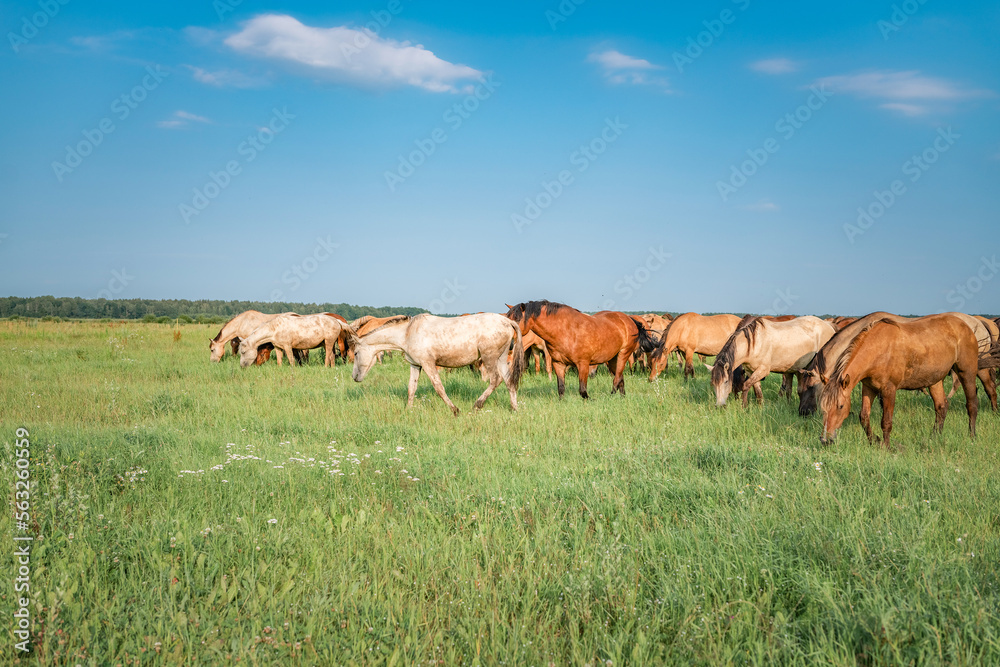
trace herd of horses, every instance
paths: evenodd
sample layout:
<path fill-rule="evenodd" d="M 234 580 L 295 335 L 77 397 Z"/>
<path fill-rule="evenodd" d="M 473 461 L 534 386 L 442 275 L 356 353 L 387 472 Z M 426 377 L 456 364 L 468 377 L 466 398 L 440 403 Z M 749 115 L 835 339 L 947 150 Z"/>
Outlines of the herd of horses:
<path fill-rule="evenodd" d="M 531 301 L 507 306 L 507 313 L 468 313 L 458 317 L 418 316 L 365 317 L 349 322 L 335 313 L 311 314 L 245 312 L 228 321 L 210 342 L 211 361 L 221 361 L 229 344 L 243 367 L 264 364 L 274 352 L 279 366 L 285 356 L 291 365 L 304 361 L 310 349 L 324 348 L 327 367 L 340 357 L 353 365 L 352 378 L 360 383 L 387 351 L 401 351 L 411 368 L 407 406 L 412 406 L 421 371 L 428 375 L 435 390 L 456 416 L 460 412 L 446 393 L 439 370 L 472 367 L 488 385 L 473 407 L 478 410 L 502 381 L 508 388 L 512 410 L 517 410 L 517 388 L 532 354 L 537 374 L 543 359 L 547 374 L 556 376 L 559 398 L 564 396 L 567 369 L 576 369 L 581 398 L 588 399 L 588 379 L 604 364 L 612 375 L 612 393 L 625 393 L 625 369 L 647 369 L 653 382 L 676 354 L 686 381 L 694 376 L 694 358 L 714 357 L 710 380 L 719 407 L 735 393 L 746 406 L 752 393 L 763 403 L 762 381 L 773 372 L 784 376 L 779 396 L 791 397 L 797 389 L 800 416 L 823 412 L 822 444 L 831 443 L 851 410 L 851 391 L 861 383 L 860 423 L 870 441 L 878 440 L 870 425 L 872 402 L 878 398 L 882 408 L 881 441 L 888 449 L 897 390 L 920 390 L 929 393 L 935 409 L 934 431 L 941 431 L 950 397 L 960 385 L 965 395 L 970 435 L 974 437 L 978 409 L 977 378 L 982 384 L 993 410 L 998 410 L 995 371 L 1000 364 L 1000 320 L 954 312 L 909 318 L 879 311 L 861 317 L 769 316 L 685 313 L 674 318 L 667 314 L 631 315 L 613 310 L 587 314 L 562 303 Z M 944 379 L 953 377 L 951 393 L 945 394 Z"/>

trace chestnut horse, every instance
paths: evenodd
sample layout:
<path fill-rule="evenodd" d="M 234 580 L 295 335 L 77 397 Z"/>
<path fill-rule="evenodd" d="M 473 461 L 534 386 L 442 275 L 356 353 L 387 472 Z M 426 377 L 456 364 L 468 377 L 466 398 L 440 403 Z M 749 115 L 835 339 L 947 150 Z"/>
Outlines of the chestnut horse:
<path fill-rule="evenodd" d="M 238 347 L 240 341 L 262 325 L 280 315 L 286 315 L 291 313 L 267 314 L 254 310 L 249 310 L 235 316 L 225 323 L 215 338 L 210 338 L 210 361 L 215 362 L 221 361 L 226 351 L 226 342 L 231 343 L 233 356 L 237 355 Z"/>
<path fill-rule="evenodd" d="M 746 316 L 717 355 L 712 371 L 712 385 L 716 394 L 717 406 L 724 406 L 732 389 L 733 371 L 744 364 L 753 372 L 736 391 L 741 394 L 760 382 L 771 372 L 793 374 L 803 369 L 823 346 L 836 333 L 833 325 L 817 317 L 805 316 L 783 321 L 761 317 Z"/>
<path fill-rule="evenodd" d="M 460 368 L 481 360 L 483 373 L 489 385 L 473 406 L 478 410 L 501 382 L 505 382 L 509 390 L 511 409 L 517 411 L 517 390 L 525 361 L 520 328 L 497 313 L 483 313 L 454 318 L 440 317 L 425 313 L 412 318 L 405 316 L 394 318 L 359 337 L 349 330 L 355 352 L 352 376 L 356 382 L 361 382 L 373 366 L 379 353 L 388 350 L 401 350 L 411 367 L 407 406 L 412 408 L 421 370 L 427 374 L 438 394 L 457 417 L 460 411 L 447 396 L 437 368 Z"/>
<path fill-rule="evenodd" d="M 896 315 L 883 311 L 876 311 L 848 323 L 827 342 L 799 377 L 799 395 L 800 399 L 799 412 L 800 416 L 808 416 L 816 411 L 825 382 L 822 378 L 829 375 L 837 361 L 858 334 L 878 319 L 894 322 L 908 322 L 915 319 Z M 976 336 L 980 354 L 988 353 L 991 343 L 991 334 L 986 325 L 976 318 L 962 313 L 953 312 L 948 314 L 957 317 L 967 324 Z M 988 369 L 980 369 L 978 375 L 993 409 L 997 410 L 997 391 L 993 372 Z"/>
<path fill-rule="evenodd" d="M 697 313 L 690 312 L 678 316 L 669 326 L 653 354 L 652 365 L 649 380 L 652 381 L 666 368 L 669 356 L 676 348 L 685 354 L 684 379 L 694 376 L 693 358 L 695 354 L 713 356 L 718 354 L 740 323 L 741 318 L 735 315 L 727 314 L 704 316 Z"/>
<path fill-rule="evenodd" d="M 532 331 L 546 342 L 557 378 L 558 395 L 561 399 L 565 392 L 565 376 L 567 365 L 576 367 L 579 379 L 579 392 L 582 398 L 588 399 L 587 384 L 591 366 L 606 363 L 613 376 L 612 393 L 618 391 L 625 395 L 623 372 L 629 356 L 638 348 L 648 351 L 655 345 L 641 320 L 617 311 L 602 311 L 590 316 L 564 304 L 546 301 L 529 301 L 508 307 L 507 317 L 518 324 L 523 335 Z"/>
<path fill-rule="evenodd" d="M 957 372 L 965 394 L 970 436 L 974 437 L 978 405 L 976 397 L 976 376 L 979 365 L 979 344 L 973 331 L 965 322 L 951 314 L 929 316 L 910 321 L 894 322 L 883 318 L 872 322 L 857 335 L 837 361 L 825 384 L 821 399 L 824 420 L 821 444 L 831 444 L 850 411 L 852 390 L 860 382 L 862 386 L 862 401 L 859 420 L 870 442 L 874 441 L 870 421 L 872 402 L 878 396 L 882 406 L 882 438 L 884 447 L 889 450 L 896 393 L 899 389 L 916 390 L 928 388 L 935 408 L 934 432 L 941 431 L 948 409 L 942 380 L 953 370 Z"/>

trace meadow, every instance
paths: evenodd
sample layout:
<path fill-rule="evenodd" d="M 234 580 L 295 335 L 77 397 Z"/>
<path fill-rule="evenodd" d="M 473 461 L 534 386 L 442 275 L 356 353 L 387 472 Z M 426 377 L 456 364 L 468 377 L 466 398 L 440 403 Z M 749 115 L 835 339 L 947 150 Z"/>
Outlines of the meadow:
<path fill-rule="evenodd" d="M 930 397 L 904 392 L 897 406 L 892 453 L 866 443 L 854 413 L 832 447 L 819 445 L 820 417 L 799 418 L 796 403 L 776 397 L 780 378 L 765 381 L 765 406 L 715 408 L 704 366 L 685 384 L 675 363 L 653 384 L 642 374 L 626 374 L 626 397 L 610 396 L 610 377 L 604 369 L 590 382 L 591 401 L 580 400 L 571 377 L 563 401 L 545 375 L 524 377 L 515 414 L 501 386 L 478 414 L 469 411 L 484 385 L 467 368 L 444 374 L 445 387 L 464 413 L 454 419 L 423 376 L 414 409 L 405 409 L 408 367 L 397 355 L 355 384 L 346 365 L 324 368 L 316 351 L 309 366 L 240 368 L 232 356 L 210 365 L 207 342 L 219 325 L 20 321 L 0 323 L 0 428 L 5 442 L 0 473 L 14 503 L 13 440 L 18 426 L 30 430 L 33 654 L 13 650 L 14 558 L 0 560 L 4 664 L 84 665 L 269 664 L 512 665 L 963 665 L 1000 664 L 1000 482 L 1000 417 L 989 410 L 981 389 L 978 439 L 969 440 L 961 392 L 952 399 L 943 435 L 933 437 Z M 5 541 L 18 532 L 9 511 L 0 522 Z"/>

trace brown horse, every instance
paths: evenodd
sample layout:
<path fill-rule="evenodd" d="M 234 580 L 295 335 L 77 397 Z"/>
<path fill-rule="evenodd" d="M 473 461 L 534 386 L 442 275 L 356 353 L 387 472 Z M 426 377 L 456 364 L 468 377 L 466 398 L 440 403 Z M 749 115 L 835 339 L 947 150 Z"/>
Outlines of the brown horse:
<path fill-rule="evenodd" d="M 652 365 L 649 380 L 652 381 L 666 368 L 669 355 L 676 349 L 684 353 L 685 357 L 684 379 L 694 376 L 693 358 L 695 354 L 713 356 L 719 353 L 742 319 L 735 315 L 725 314 L 706 316 L 691 312 L 678 316 L 669 326 L 653 354 Z"/>
<path fill-rule="evenodd" d="M 876 311 L 848 323 L 829 340 L 800 375 L 798 388 L 800 400 L 799 411 L 800 416 L 808 416 L 816 411 L 825 382 L 822 378 L 828 375 L 840 357 L 858 334 L 874 322 L 882 319 L 893 322 L 908 322 L 914 319 L 889 313 L 884 311 Z M 957 317 L 970 327 L 977 339 L 980 355 L 989 351 L 991 344 L 991 333 L 984 323 L 972 316 L 961 313 L 953 312 L 948 314 Z M 980 369 L 978 375 L 993 409 L 997 410 L 997 394 L 994 373 L 988 369 Z"/>
<path fill-rule="evenodd" d="M 837 361 L 825 384 L 821 402 L 824 420 L 821 444 L 832 443 L 838 430 L 850 412 L 852 390 L 860 382 L 862 386 L 862 401 L 859 420 L 870 442 L 874 440 L 870 424 L 872 400 L 879 397 L 883 411 L 881 423 L 884 447 L 889 449 L 896 392 L 901 389 L 911 390 L 928 389 L 934 404 L 935 416 L 934 432 L 941 431 L 948 410 L 942 380 L 953 370 L 957 372 L 965 393 L 970 435 L 974 438 L 978 404 L 976 397 L 976 377 L 979 361 L 979 345 L 974 333 L 965 322 L 951 314 L 926 316 L 912 321 L 894 322 L 884 319 L 875 320 L 857 335 Z"/>
<path fill-rule="evenodd" d="M 653 349 L 654 344 L 641 320 L 617 311 L 602 311 L 590 316 L 566 305 L 547 301 L 531 301 L 510 306 L 506 316 L 518 324 L 523 334 L 533 331 L 546 342 L 557 378 L 558 393 L 561 399 L 565 392 L 565 376 L 567 365 L 573 365 L 578 371 L 580 397 L 588 398 L 587 383 L 591 366 L 606 363 L 613 376 L 612 393 L 619 391 L 624 395 L 624 372 L 626 361 L 637 347 L 647 350 Z"/>
<path fill-rule="evenodd" d="M 533 356 L 536 374 L 540 374 L 540 357 L 544 359 L 545 367 L 550 381 L 552 378 L 552 360 L 544 340 L 532 331 L 523 335 L 522 342 L 524 351 L 526 355 L 530 353 Z"/>

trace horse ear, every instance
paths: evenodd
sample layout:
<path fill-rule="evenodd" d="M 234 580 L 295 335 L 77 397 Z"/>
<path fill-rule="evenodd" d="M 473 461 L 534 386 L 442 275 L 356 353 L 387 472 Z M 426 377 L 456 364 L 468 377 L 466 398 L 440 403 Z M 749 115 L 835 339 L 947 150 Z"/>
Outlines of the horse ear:
<path fill-rule="evenodd" d="M 820 373 L 819 378 L 824 385 L 829 383 L 829 378 L 826 374 L 821 374 Z"/>
<path fill-rule="evenodd" d="M 840 381 L 840 385 L 842 389 L 847 389 L 850 384 L 850 376 L 846 373 L 842 375 Z"/>
<path fill-rule="evenodd" d="M 505 306 L 510 310 L 514 308 L 514 306 L 505 303 Z"/>
<path fill-rule="evenodd" d="M 707 363 L 702 364 L 708 369 L 711 370 L 715 367 L 714 366 Z"/>

